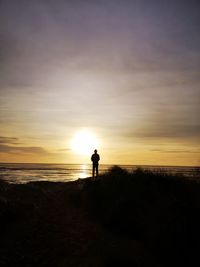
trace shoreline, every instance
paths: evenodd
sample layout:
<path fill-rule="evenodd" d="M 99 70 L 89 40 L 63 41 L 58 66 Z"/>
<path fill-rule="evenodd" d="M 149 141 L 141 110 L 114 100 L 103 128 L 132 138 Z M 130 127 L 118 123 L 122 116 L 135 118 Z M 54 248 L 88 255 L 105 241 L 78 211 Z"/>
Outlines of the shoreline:
<path fill-rule="evenodd" d="M 58 165 L 48 164 L 49 165 L 41 164 L 10 164 L 6 165 L 0 165 L 0 180 L 1 178 L 10 183 L 25 183 L 33 181 L 56 181 L 63 182 L 74 181 L 79 178 L 81 179 L 86 178 L 91 176 L 92 172 L 91 165 L 72 165 L 62 164 Z M 200 168 L 196 167 L 160 167 L 156 166 L 146 167 L 144 166 L 142 169 L 146 171 L 150 171 L 156 173 L 169 174 L 186 177 L 190 179 L 200 178 Z M 100 175 L 103 175 L 108 172 L 112 168 L 117 166 L 104 165 L 100 165 Z M 125 166 L 118 166 L 125 169 L 131 173 L 138 169 L 142 168 L 141 167 L 130 165 Z"/>

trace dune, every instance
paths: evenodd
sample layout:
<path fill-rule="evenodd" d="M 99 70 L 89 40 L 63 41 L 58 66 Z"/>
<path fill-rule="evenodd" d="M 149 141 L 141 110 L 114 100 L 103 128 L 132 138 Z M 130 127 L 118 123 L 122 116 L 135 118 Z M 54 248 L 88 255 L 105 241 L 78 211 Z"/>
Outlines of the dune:
<path fill-rule="evenodd" d="M 157 174 L 139 169 L 131 173 L 116 166 L 106 173 L 95 179 L 88 178 L 66 183 L 46 182 L 35 182 L 18 185 L 0 181 L 0 231 L 1 235 L 0 244 L 0 266 L 115 266 L 197 266 L 199 246 L 199 236 L 200 186 L 198 182 L 188 180 L 177 176 Z"/>

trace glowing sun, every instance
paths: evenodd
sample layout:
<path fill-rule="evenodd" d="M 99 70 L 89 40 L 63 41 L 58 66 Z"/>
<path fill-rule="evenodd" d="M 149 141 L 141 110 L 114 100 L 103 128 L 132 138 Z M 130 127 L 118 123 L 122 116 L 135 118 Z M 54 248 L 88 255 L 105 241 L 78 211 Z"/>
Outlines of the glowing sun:
<path fill-rule="evenodd" d="M 98 143 L 97 139 L 94 134 L 87 130 L 82 130 L 77 133 L 71 141 L 71 148 L 75 153 L 83 155 L 90 155 L 93 151 L 95 149 L 98 147 Z"/>

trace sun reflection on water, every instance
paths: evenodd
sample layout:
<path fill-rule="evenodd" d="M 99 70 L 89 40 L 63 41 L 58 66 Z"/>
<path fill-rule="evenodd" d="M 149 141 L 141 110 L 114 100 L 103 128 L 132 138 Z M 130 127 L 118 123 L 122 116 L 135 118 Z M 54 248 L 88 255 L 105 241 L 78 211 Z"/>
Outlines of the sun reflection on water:
<path fill-rule="evenodd" d="M 90 176 L 89 170 L 87 165 L 82 164 L 81 167 L 81 171 L 79 176 L 81 179 L 86 178 Z"/>

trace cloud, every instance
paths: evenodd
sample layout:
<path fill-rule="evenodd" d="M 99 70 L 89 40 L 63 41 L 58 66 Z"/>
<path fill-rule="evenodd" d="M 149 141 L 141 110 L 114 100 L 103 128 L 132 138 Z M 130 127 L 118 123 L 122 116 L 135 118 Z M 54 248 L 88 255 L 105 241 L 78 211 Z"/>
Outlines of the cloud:
<path fill-rule="evenodd" d="M 9 145 L 4 145 L 0 144 L 0 153 L 8 153 L 21 154 L 19 153 L 28 154 L 39 154 L 46 155 L 50 153 L 48 152 L 43 148 L 41 147 L 17 147 Z"/>
<path fill-rule="evenodd" d="M 0 136 L 0 144 L 20 144 L 18 141 L 19 139 L 15 137 L 8 137 Z"/>
<path fill-rule="evenodd" d="M 19 142 L 19 138 L 15 137 L 10 137 L 0 136 L 0 153 L 14 153 L 21 154 L 19 153 L 30 154 L 49 154 L 49 152 L 44 149 L 45 148 L 34 146 L 27 146 L 29 147 L 23 146 L 17 146 L 22 143 Z"/>
<path fill-rule="evenodd" d="M 59 149 L 56 151 L 61 152 L 71 151 L 71 149 L 69 148 L 65 148 L 63 149 Z"/>
<path fill-rule="evenodd" d="M 184 138 L 188 139 L 193 138 L 200 138 L 200 127 L 199 125 L 179 124 L 178 121 L 176 125 L 173 121 L 171 124 L 160 121 L 160 122 L 156 124 L 152 123 L 152 124 L 147 126 L 142 129 L 137 131 L 136 134 L 133 135 L 137 135 L 137 137 L 144 138 Z"/>
<path fill-rule="evenodd" d="M 192 97 L 188 94 L 188 100 L 180 101 L 181 96 L 184 94 L 180 92 L 180 98 L 175 98 L 175 92 L 172 96 L 168 101 L 161 103 L 157 103 L 149 105 L 148 109 L 148 113 L 145 114 L 140 118 L 138 113 L 138 122 L 135 118 L 135 125 L 134 121 L 127 125 L 125 136 L 129 138 L 154 139 L 171 139 L 177 140 L 178 138 L 188 140 L 196 140 L 200 139 L 200 124 L 198 116 L 199 112 L 199 106 L 194 104 L 190 103 Z M 177 102 L 175 104 L 174 101 L 173 96 Z"/>
<path fill-rule="evenodd" d="M 0 153 L 13 154 L 23 154 L 28 156 L 29 155 L 48 156 L 58 156 L 67 155 L 63 152 L 67 152 L 71 150 L 70 148 L 58 149 L 57 148 L 57 152 L 50 152 L 43 148 L 44 147 L 36 146 L 19 146 L 20 142 L 18 142 L 19 138 L 15 137 L 8 137 L 0 136 Z"/>
<path fill-rule="evenodd" d="M 196 150 L 188 149 L 178 149 L 180 150 L 174 149 L 150 149 L 150 151 L 154 152 L 169 153 L 200 153 L 200 150 L 194 149 Z"/>

